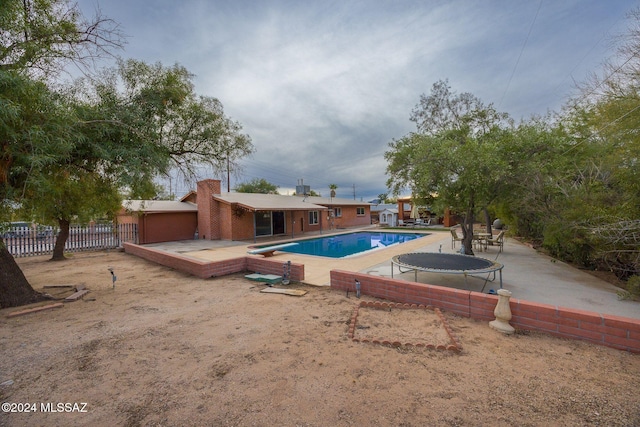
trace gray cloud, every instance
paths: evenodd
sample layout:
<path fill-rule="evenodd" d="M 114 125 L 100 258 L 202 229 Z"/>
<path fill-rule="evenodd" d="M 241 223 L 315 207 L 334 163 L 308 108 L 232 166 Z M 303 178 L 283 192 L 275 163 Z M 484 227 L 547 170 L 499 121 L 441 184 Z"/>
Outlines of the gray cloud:
<path fill-rule="evenodd" d="M 447 78 L 455 91 L 470 92 L 517 119 L 558 109 L 572 90 L 573 80 L 581 80 L 609 54 L 606 36 L 624 29 L 624 14 L 637 5 L 636 1 L 593 2 L 573 1 L 543 2 L 533 25 L 539 2 L 489 1 L 351 1 L 319 2 L 277 1 L 254 2 L 234 1 L 133 1 L 113 0 L 100 4 L 104 13 L 116 20 L 131 37 L 123 55 L 152 62 L 181 63 L 194 73 L 197 93 L 220 98 L 228 115 L 242 123 L 257 149 L 256 155 L 243 161 L 244 173 L 235 183 L 261 177 L 283 188 L 293 188 L 300 177 L 316 191 L 327 193 L 329 183 L 338 184 L 338 196 L 353 197 L 353 184 L 358 198 L 370 199 L 386 191 L 384 152 L 389 142 L 413 130 L 409 116 L 421 93 L 428 93 L 435 81 Z M 96 0 L 79 0 L 83 10 L 92 11 Z"/>

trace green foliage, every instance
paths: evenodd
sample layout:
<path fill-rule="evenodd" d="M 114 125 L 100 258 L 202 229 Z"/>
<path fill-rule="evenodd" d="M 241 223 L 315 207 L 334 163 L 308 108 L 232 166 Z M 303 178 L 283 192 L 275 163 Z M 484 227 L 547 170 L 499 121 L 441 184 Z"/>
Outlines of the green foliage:
<path fill-rule="evenodd" d="M 45 76 L 50 73 L 55 75 L 69 61 L 83 68 L 91 63 L 91 60 L 107 53 L 110 49 L 122 47 L 122 35 L 119 31 L 115 22 L 98 14 L 90 21 L 81 16 L 77 4 L 64 0 L 3 0 L 0 7 L 0 26 L 2 33 L 0 40 L 0 69 Z"/>
<path fill-rule="evenodd" d="M 100 17 L 88 22 L 80 15 L 76 5 L 63 0 L 7 0 L 0 9 L 0 23 L 3 30 L 0 40 L 0 183 L 0 200 L 5 221 L 10 215 L 10 208 L 19 208 L 27 215 L 62 224 L 113 215 L 120 206 L 121 193 L 142 197 L 157 196 L 155 177 L 176 167 L 190 178 L 198 165 L 207 164 L 217 170 L 254 151 L 250 138 L 240 133 L 242 127 L 225 116 L 220 102 L 214 98 L 197 96 L 193 91 L 192 76 L 183 66 L 166 67 L 159 63 L 151 65 L 135 60 L 120 60 L 115 68 L 105 70 L 99 75 L 79 80 L 63 91 L 55 92 L 35 78 L 43 72 L 55 74 L 68 60 L 81 64 L 119 44 L 119 34 L 109 25 L 112 21 Z M 62 252 L 63 242 L 55 248 Z"/>
<path fill-rule="evenodd" d="M 640 275 L 635 275 L 628 280 L 625 286 L 626 294 L 624 294 L 625 299 L 631 299 L 636 300 L 640 298 Z"/>
<path fill-rule="evenodd" d="M 50 91 L 45 84 L 30 79 L 14 72 L 0 70 L 0 203 L 5 213 L 9 211 L 11 200 L 20 200 L 24 195 L 25 189 L 32 180 L 34 175 L 54 165 L 67 160 L 77 136 L 69 124 L 74 122 L 73 115 L 58 95 Z"/>
<path fill-rule="evenodd" d="M 585 230 L 575 226 L 557 222 L 547 223 L 544 230 L 543 241 L 543 247 L 548 250 L 551 255 L 557 258 L 586 267 L 592 267 L 592 247 Z"/>
<path fill-rule="evenodd" d="M 43 218 L 50 220 L 85 223 L 105 215 L 112 216 L 121 208 L 121 196 L 118 190 L 118 186 L 97 174 L 84 171 L 80 169 L 66 170 L 59 170 L 53 168 L 34 178 L 38 180 L 28 187 L 28 193 L 23 200 L 22 210 L 31 213 L 28 217 Z"/>
<path fill-rule="evenodd" d="M 250 193 L 273 194 L 278 194 L 278 186 L 268 182 L 267 180 L 255 178 L 250 181 L 246 183 L 242 183 L 237 186 L 235 190 L 240 193 Z"/>
<path fill-rule="evenodd" d="M 152 65 L 133 60 L 118 62 L 117 67 L 103 71 L 99 79 L 81 80 L 68 92 L 76 99 L 82 100 L 83 123 L 93 140 L 100 140 L 104 153 L 111 156 L 111 171 L 119 173 L 127 185 L 132 186 L 143 180 L 150 181 L 159 173 L 166 174 L 170 168 L 177 168 L 186 176 L 193 176 L 198 165 L 208 165 L 219 171 L 228 167 L 229 163 L 251 154 L 254 150 L 250 138 L 241 133 L 241 125 L 225 117 L 221 102 L 214 98 L 197 96 L 193 91 L 192 76 L 184 67 L 177 65 L 166 67 L 159 63 Z"/>
<path fill-rule="evenodd" d="M 389 144 L 390 150 L 384 154 L 388 162 L 387 171 L 389 178 L 386 184 L 397 196 L 403 188 L 409 187 L 413 198 L 421 200 L 441 211 L 447 208 L 463 213 L 465 218 L 465 249 L 472 254 L 471 230 L 476 212 L 491 205 L 496 199 L 504 183 L 509 181 L 509 168 L 504 156 L 499 156 L 501 150 L 509 139 L 511 122 L 506 114 L 499 113 L 490 105 L 484 105 L 479 99 L 468 93 L 458 94 L 453 93 L 447 83 L 442 81 L 434 84 L 430 96 L 422 95 L 410 119 L 416 123 L 419 132 L 410 134 Z"/>

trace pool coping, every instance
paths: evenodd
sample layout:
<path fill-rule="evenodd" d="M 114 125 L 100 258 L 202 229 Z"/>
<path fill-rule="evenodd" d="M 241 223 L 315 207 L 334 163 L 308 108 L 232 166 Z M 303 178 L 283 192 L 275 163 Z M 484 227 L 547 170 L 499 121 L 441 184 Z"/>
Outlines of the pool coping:
<path fill-rule="evenodd" d="M 293 264 L 299 264 L 304 265 L 304 278 L 301 283 L 317 286 L 330 286 L 330 270 L 338 269 L 356 272 L 372 268 L 381 263 L 385 263 L 396 255 L 416 250 L 430 244 L 440 241 L 447 236 L 443 232 L 426 229 L 424 233 L 431 233 L 424 237 L 407 242 L 393 245 L 387 248 L 383 248 L 343 258 L 331 258 L 311 255 L 293 254 L 278 251 L 269 259 L 281 265 L 289 260 Z M 192 251 L 181 251 L 178 255 L 203 262 L 211 262 L 224 261 L 242 257 L 254 257 L 262 259 L 262 255 L 252 255 L 248 252 L 255 243 L 228 242 L 233 246 L 226 246 L 222 243 L 215 244 L 208 248 L 203 248 Z M 155 244 L 154 248 L 170 252 L 169 244 L 161 245 Z M 288 239 L 286 240 L 269 242 L 274 245 L 294 240 Z M 415 230 L 407 230 L 408 233 L 415 233 Z M 345 234 L 344 230 L 335 234 Z M 365 228 L 361 231 L 370 231 Z M 144 245 L 145 248 L 153 245 Z M 357 230 L 348 230 L 352 232 Z"/>
<path fill-rule="evenodd" d="M 255 250 L 262 249 L 283 247 L 286 245 L 290 245 L 301 242 L 325 239 L 354 234 L 371 233 L 401 235 L 422 235 L 410 241 L 426 238 L 433 233 L 426 230 L 422 231 L 412 230 L 403 231 L 393 230 L 356 229 L 332 234 L 309 237 L 303 237 L 295 239 L 284 240 L 280 242 L 273 242 L 257 245 L 249 246 L 248 254 L 260 254 Z M 397 242 L 385 247 L 380 247 L 370 248 L 366 250 L 340 257 L 335 257 L 324 255 L 302 253 L 285 250 L 280 251 L 286 254 L 316 257 L 320 257 L 324 259 L 345 259 L 358 256 L 370 254 L 375 251 L 387 249 L 399 244 L 410 243 L 408 242 Z"/>
<path fill-rule="evenodd" d="M 316 286 L 329 286 L 331 281 L 330 272 L 335 269 L 357 272 L 372 268 L 382 263 L 386 263 L 395 255 L 413 251 L 448 238 L 448 234 L 439 229 L 428 229 L 422 230 L 416 230 L 410 229 L 405 232 L 413 234 L 421 232 L 432 233 L 425 237 L 379 249 L 343 258 L 330 258 L 311 255 L 302 255 L 276 251 L 270 260 L 278 264 L 281 272 L 283 263 L 290 261 L 294 265 L 304 265 L 304 279 L 300 281 L 305 284 Z M 175 259 L 171 262 L 179 264 L 194 263 L 195 268 L 202 270 L 206 268 L 201 264 L 222 262 L 229 263 L 246 263 L 245 258 L 249 257 L 259 259 L 264 259 L 262 255 L 252 255 L 247 252 L 257 243 L 219 240 L 185 240 L 176 242 L 155 243 L 143 245 L 125 245 L 125 252 L 129 252 L 158 263 L 167 265 L 163 262 L 148 258 L 169 257 Z M 333 234 L 343 234 L 358 231 L 369 231 L 377 229 L 370 227 L 355 228 L 338 230 Z M 269 240 L 269 244 L 273 245 L 296 240 L 283 238 Z M 142 251 L 147 252 L 147 256 L 140 255 Z M 393 232 L 404 232 L 394 228 Z M 325 236 L 332 234 L 326 232 Z"/>

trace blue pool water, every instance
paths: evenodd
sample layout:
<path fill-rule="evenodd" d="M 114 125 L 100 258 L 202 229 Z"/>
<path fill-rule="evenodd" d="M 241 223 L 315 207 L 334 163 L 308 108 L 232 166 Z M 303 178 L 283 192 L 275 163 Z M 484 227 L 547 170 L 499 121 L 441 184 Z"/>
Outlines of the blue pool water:
<path fill-rule="evenodd" d="M 311 239 L 307 240 L 295 241 L 296 245 L 286 247 L 278 250 L 285 252 L 336 258 L 340 258 L 369 251 L 375 249 L 388 247 L 395 244 L 402 243 L 427 236 L 427 233 L 420 234 L 416 233 L 369 232 L 353 232 L 355 233 L 344 234 Z"/>

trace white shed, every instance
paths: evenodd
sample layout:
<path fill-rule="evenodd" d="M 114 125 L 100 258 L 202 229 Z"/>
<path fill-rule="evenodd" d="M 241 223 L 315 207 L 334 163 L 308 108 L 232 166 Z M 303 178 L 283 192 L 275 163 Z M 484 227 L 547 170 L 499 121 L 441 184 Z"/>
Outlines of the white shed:
<path fill-rule="evenodd" d="M 391 227 L 396 227 L 398 220 L 398 212 L 397 208 L 387 208 L 379 212 L 379 225 L 385 225 Z"/>

